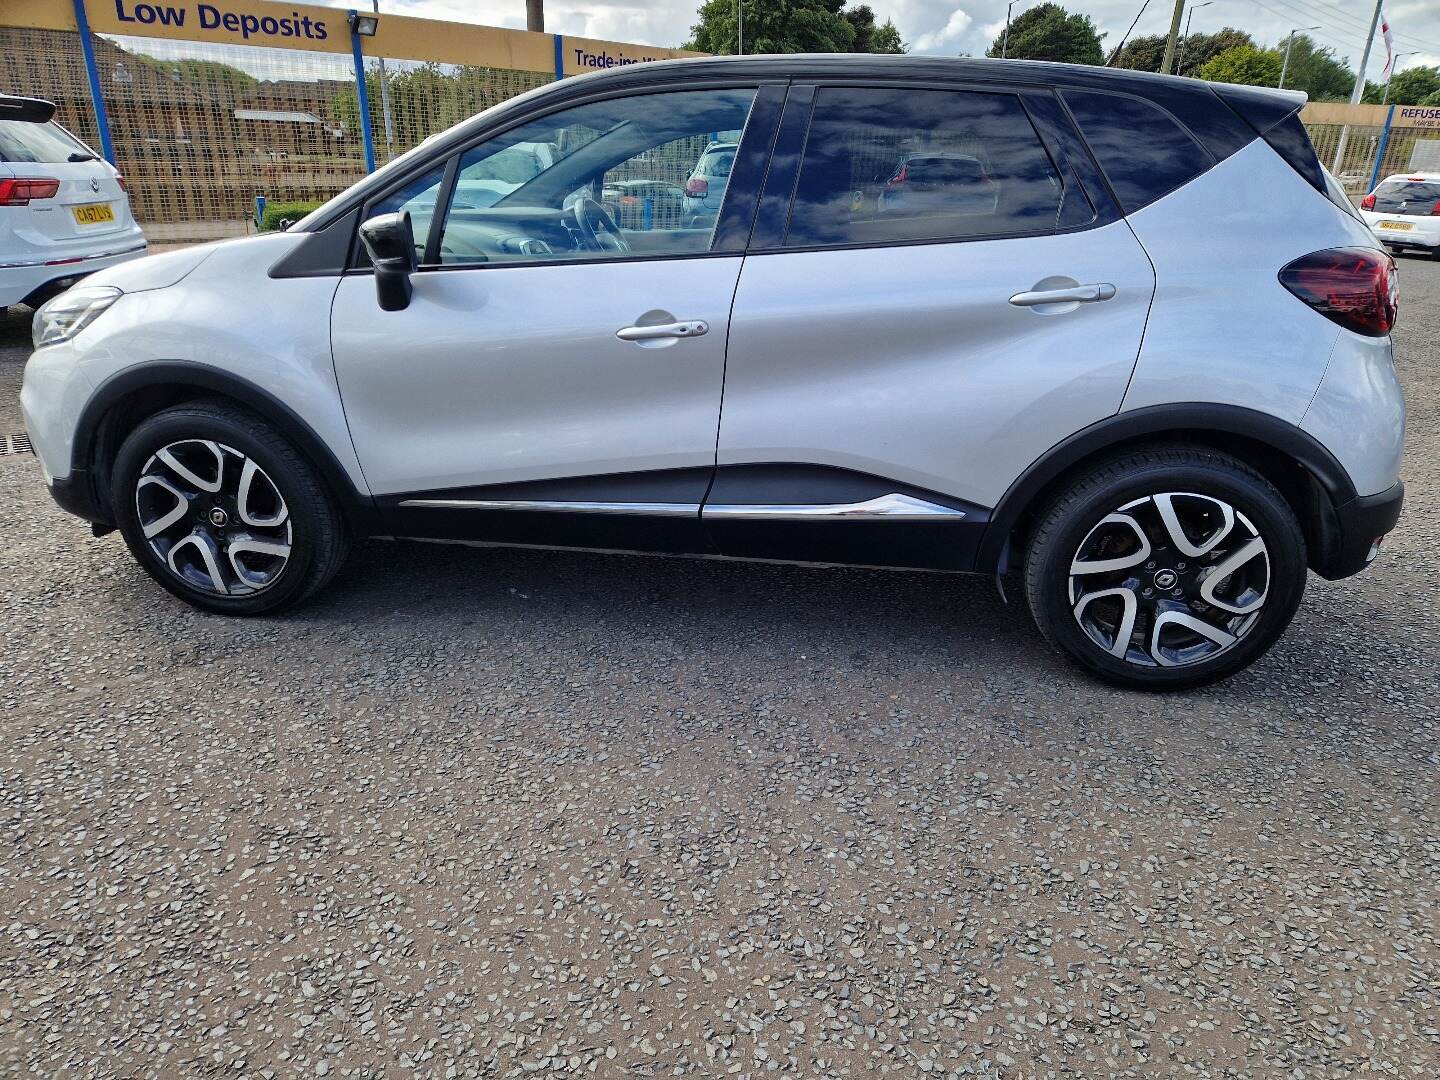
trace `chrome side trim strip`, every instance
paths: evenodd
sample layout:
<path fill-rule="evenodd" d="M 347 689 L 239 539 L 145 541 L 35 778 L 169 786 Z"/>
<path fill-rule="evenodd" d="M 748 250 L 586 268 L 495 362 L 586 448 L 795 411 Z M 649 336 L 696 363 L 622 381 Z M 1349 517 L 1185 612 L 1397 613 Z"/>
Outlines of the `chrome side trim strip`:
<path fill-rule="evenodd" d="M 527 511 L 677 517 L 697 517 L 700 510 L 699 504 L 679 503 L 624 503 L 602 502 L 437 499 L 411 499 L 400 502 L 399 506 L 406 507 L 506 511 Z"/>
<path fill-rule="evenodd" d="M 862 502 L 838 504 L 776 504 L 772 505 L 728 504 L 704 505 L 702 519 L 721 518 L 736 520 L 865 520 L 904 521 L 946 519 L 957 521 L 966 517 L 966 512 L 898 493 L 891 493 Z"/>

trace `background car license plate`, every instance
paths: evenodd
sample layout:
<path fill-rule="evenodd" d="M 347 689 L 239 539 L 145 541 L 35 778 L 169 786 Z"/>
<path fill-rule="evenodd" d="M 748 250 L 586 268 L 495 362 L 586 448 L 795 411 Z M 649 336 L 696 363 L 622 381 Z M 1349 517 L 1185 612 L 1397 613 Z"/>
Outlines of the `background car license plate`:
<path fill-rule="evenodd" d="M 1413 223 L 1401 222 L 1384 221 L 1379 223 L 1379 227 L 1386 230 L 1405 231 L 1409 231 L 1413 229 Z"/>
<path fill-rule="evenodd" d="M 114 213 L 109 204 L 103 203 L 74 206 L 72 210 L 77 223 L 83 225 L 114 221 Z"/>

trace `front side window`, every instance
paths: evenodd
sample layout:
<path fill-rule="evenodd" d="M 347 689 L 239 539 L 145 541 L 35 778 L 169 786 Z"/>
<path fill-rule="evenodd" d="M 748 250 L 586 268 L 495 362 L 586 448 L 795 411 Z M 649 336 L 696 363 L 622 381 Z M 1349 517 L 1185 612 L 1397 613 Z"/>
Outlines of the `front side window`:
<path fill-rule="evenodd" d="M 698 253 L 708 251 L 730 174 L 705 174 L 706 200 L 686 197 L 713 147 L 738 143 L 755 93 L 753 89 L 719 89 L 651 94 L 584 104 L 522 125 L 470 149 L 461 158 L 439 245 L 439 262 L 456 265 Z"/>
<path fill-rule="evenodd" d="M 405 185 L 372 205 L 367 214 L 367 219 L 389 213 L 408 211 L 411 216 L 418 261 L 423 261 L 426 245 L 435 215 L 436 206 L 444 173 L 445 166 L 441 165 Z"/>
<path fill-rule="evenodd" d="M 861 88 L 821 88 L 817 93 L 786 238 L 786 246 L 814 246 L 1045 233 L 1072 222 L 1062 219 L 1067 189 L 1017 95 L 964 91 Z"/>

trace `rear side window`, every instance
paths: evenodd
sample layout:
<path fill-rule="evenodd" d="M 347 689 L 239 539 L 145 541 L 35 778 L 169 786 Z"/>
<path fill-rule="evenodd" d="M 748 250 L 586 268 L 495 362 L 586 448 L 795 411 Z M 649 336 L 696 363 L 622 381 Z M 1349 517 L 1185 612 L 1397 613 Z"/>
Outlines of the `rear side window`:
<path fill-rule="evenodd" d="M 1133 212 L 1167 194 L 1209 169 L 1214 158 L 1180 125 L 1162 109 L 1141 99 L 1109 93 L 1065 90 L 1062 95 L 1126 214 Z"/>
<path fill-rule="evenodd" d="M 1034 234 L 1054 231 L 1061 223 L 1067 190 L 1018 97 L 1009 93 L 863 88 L 821 88 L 817 93 L 785 242 L 789 247 Z M 1085 203 L 1080 221 L 1088 221 L 1094 212 Z"/>
<path fill-rule="evenodd" d="M 65 163 L 73 156 L 87 159 L 93 156 L 87 148 L 57 125 L 50 123 L 37 123 L 15 120 L 0 120 L 0 161 L 36 163 Z"/>

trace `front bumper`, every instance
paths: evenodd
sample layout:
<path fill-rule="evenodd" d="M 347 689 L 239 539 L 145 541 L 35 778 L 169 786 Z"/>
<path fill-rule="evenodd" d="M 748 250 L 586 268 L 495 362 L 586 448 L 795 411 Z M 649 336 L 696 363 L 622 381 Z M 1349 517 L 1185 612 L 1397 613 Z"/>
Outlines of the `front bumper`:
<path fill-rule="evenodd" d="M 1378 553 L 1379 541 L 1394 528 L 1401 514 L 1404 496 L 1404 483 L 1396 483 L 1392 488 L 1374 495 L 1360 496 L 1330 510 L 1322 524 L 1322 541 L 1311 567 L 1323 577 L 1332 580 L 1354 575 L 1365 569 Z"/>

